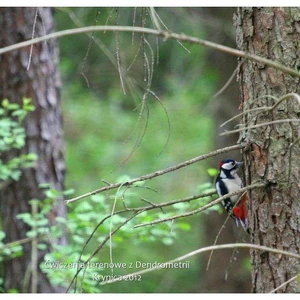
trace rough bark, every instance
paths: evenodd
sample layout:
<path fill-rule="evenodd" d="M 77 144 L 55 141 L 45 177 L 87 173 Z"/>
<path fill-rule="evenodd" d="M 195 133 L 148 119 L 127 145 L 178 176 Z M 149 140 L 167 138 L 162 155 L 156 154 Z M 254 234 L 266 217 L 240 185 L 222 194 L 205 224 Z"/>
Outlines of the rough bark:
<path fill-rule="evenodd" d="M 35 153 L 39 156 L 34 168 L 23 170 L 20 181 L 11 183 L 5 190 L 1 190 L 1 206 L 2 230 L 6 232 L 6 243 L 16 241 L 25 237 L 28 229 L 21 220 L 16 219 L 17 214 L 30 211 L 29 200 L 34 199 L 43 199 L 44 195 L 38 187 L 39 183 L 50 183 L 52 187 L 59 190 L 63 189 L 65 167 L 64 163 L 62 141 L 62 121 L 59 106 L 59 81 L 57 65 L 58 61 L 58 48 L 56 42 L 52 40 L 43 43 L 13 51 L 0 56 L 1 81 L 0 88 L 0 99 L 7 98 L 10 102 L 21 103 L 23 97 L 31 98 L 36 110 L 26 118 L 24 123 L 27 135 L 26 145 L 23 149 L 11 151 L 5 154 L 4 161 L 12 158 L 21 153 Z M 50 33 L 53 29 L 52 9 L 48 8 L 0 8 L 0 48 L 31 39 L 34 31 L 35 37 Z M 30 292 L 30 281 L 24 282 L 25 275 L 30 265 L 30 259 L 31 247 L 29 243 L 24 245 L 24 256 L 4 262 L 4 271 L 5 289 L 15 288 L 22 292 Z M 60 290 L 52 287 L 45 276 L 38 269 L 38 292 L 53 292 Z M 48 217 L 52 223 L 56 215 L 65 216 L 66 210 L 61 198 L 55 204 L 52 211 Z M 63 236 L 58 243 L 65 244 L 67 239 Z M 44 253 L 39 253 L 41 259 Z"/>
<path fill-rule="evenodd" d="M 276 124 L 266 125 L 253 129 L 246 129 L 243 134 L 249 142 L 249 148 L 244 155 L 246 180 L 248 185 L 257 181 L 264 181 L 270 183 L 266 189 L 254 190 L 249 193 L 249 210 L 248 215 L 251 231 L 251 239 L 252 243 L 300 254 L 300 188 L 299 184 L 300 170 L 300 144 L 296 142 L 300 134 L 300 124 L 296 122 L 286 122 Z M 273 60 L 290 67 L 299 70 L 300 64 L 300 8 L 267 8 L 239 8 L 236 18 L 237 38 L 237 45 L 241 50 Z M 299 79 L 283 73 L 276 69 L 246 59 L 240 70 L 239 76 L 241 99 L 244 113 L 243 124 L 254 125 L 272 121 L 288 119 L 299 119 L 300 105 L 291 97 L 284 101 L 273 110 L 247 112 L 248 109 L 253 109 L 265 106 L 272 106 L 281 97 L 288 93 L 300 93 Z M 284 256 L 265 252 L 251 251 L 252 275 L 253 292 L 263 293 L 271 291 L 295 276 L 299 273 L 300 264 L 298 260 Z M 295 280 L 276 291 L 282 293 L 300 292 L 300 282 Z M 290 147 L 295 141 L 295 146 Z"/>

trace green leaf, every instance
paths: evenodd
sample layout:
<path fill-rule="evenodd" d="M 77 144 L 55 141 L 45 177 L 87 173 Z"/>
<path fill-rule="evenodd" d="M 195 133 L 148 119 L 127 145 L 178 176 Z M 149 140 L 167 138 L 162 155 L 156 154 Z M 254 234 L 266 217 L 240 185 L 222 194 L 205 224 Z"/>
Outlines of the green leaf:
<path fill-rule="evenodd" d="M 48 190 L 47 190 L 44 192 L 46 196 L 47 197 L 53 199 L 55 199 L 59 197 L 60 193 L 58 190 L 54 189 L 50 189 Z"/>
<path fill-rule="evenodd" d="M 73 238 L 73 240 L 77 243 L 81 244 L 85 242 L 85 239 L 82 237 L 78 235 L 74 235 Z"/>
<path fill-rule="evenodd" d="M 26 154 L 25 157 L 27 160 L 31 160 L 34 161 L 38 159 L 38 155 L 35 153 L 28 153 L 30 154 Z"/>
<path fill-rule="evenodd" d="M 76 189 L 67 189 L 69 190 L 65 190 L 63 193 L 63 195 L 68 196 L 72 194 L 74 194 L 75 190 Z"/>
<path fill-rule="evenodd" d="M 13 111 L 11 115 L 14 116 L 18 117 L 19 116 L 23 116 L 24 114 L 25 113 L 26 115 L 26 112 L 25 112 L 21 110 L 16 110 L 14 111 Z"/>
<path fill-rule="evenodd" d="M 50 229 L 50 233 L 52 238 L 56 238 L 61 237 L 63 233 L 62 229 L 55 226 L 52 226 Z"/>
<path fill-rule="evenodd" d="M 32 217 L 31 214 L 27 213 L 21 213 L 16 216 L 17 219 L 21 219 L 25 222 L 30 219 L 31 221 Z"/>
<path fill-rule="evenodd" d="M 44 188 L 47 189 L 45 188 L 50 188 L 51 186 L 51 184 L 49 183 L 40 183 L 39 186 L 39 188 L 42 188 L 40 189 Z"/>
<path fill-rule="evenodd" d="M 191 229 L 191 225 L 187 223 L 177 223 L 176 226 L 178 229 L 185 231 L 189 231 Z"/>
<path fill-rule="evenodd" d="M 22 244 L 21 246 L 18 242 L 14 242 L 10 247 L 13 252 L 19 252 L 23 250 Z"/>
<path fill-rule="evenodd" d="M 66 218 L 60 216 L 56 216 L 58 217 L 55 217 L 56 222 L 64 224 L 67 222 Z"/>
<path fill-rule="evenodd" d="M 163 239 L 162 237 L 162 242 L 166 245 L 170 245 L 174 243 L 172 242 L 174 242 L 172 238 L 168 237 L 164 237 Z"/>
<path fill-rule="evenodd" d="M 103 203 L 103 202 L 105 199 L 104 195 L 100 194 L 95 194 L 97 195 L 94 195 L 90 197 L 93 202 L 98 203 Z"/>
<path fill-rule="evenodd" d="M 132 185 L 135 186 L 139 187 L 144 186 L 145 182 L 146 181 L 140 181 L 136 182 Z"/>
<path fill-rule="evenodd" d="M 49 219 L 46 218 L 36 221 L 36 226 L 41 226 L 39 227 L 43 226 L 48 225 L 48 220 Z"/>
<path fill-rule="evenodd" d="M 52 205 L 47 203 L 48 204 L 42 204 L 42 207 L 40 212 L 43 216 L 44 215 L 49 212 L 52 208 Z"/>
<path fill-rule="evenodd" d="M 26 231 L 26 236 L 30 238 L 36 237 L 37 236 L 37 232 L 35 231 L 28 231 L 27 233 Z"/>
<path fill-rule="evenodd" d="M 6 234 L 4 231 L 0 231 L 0 241 L 4 239 L 5 238 Z"/>
<path fill-rule="evenodd" d="M 46 250 L 47 249 L 47 245 L 43 243 L 39 243 L 37 247 L 39 250 Z"/>
<path fill-rule="evenodd" d="M 28 201 L 31 206 L 35 205 L 39 205 L 40 201 L 37 199 L 32 199 Z"/>
<path fill-rule="evenodd" d="M 117 178 L 116 182 L 119 183 L 121 183 L 129 181 L 131 179 L 129 175 L 124 175 L 120 176 L 119 178 Z"/>
<path fill-rule="evenodd" d="M 3 99 L 2 104 L 3 107 L 6 108 L 8 107 L 9 103 L 8 99 Z"/>
<path fill-rule="evenodd" d="M 23 97 L 22 102 L 23 100 L 23 105 L 27 105 L 31 103 L 31 98 Z"/>
<path fill-rule="evenodd" d="M 19 107 L 20 106 L 16 103 L 9 103 L 7 106 L 8 109 L 11 110 L 17 110 Z"/>
<path fill-rule="evenodd" d="M 218 170 L 215 168 L 211 168 L 207 169 L 207 171 L 210 177 L 216 177 L 218 174 Z"/>
<path fill-rule="evenodd" d="M 12 254 L 12 250 L 8 247 L 6 247 L 2 249 L 1 250 L 4 255 L 9 256 Z"/>

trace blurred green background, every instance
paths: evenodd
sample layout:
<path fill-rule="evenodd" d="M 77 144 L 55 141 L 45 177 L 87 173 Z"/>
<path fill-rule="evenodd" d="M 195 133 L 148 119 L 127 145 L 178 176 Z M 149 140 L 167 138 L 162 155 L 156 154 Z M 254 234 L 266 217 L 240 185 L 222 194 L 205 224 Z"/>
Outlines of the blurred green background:
<path fill-rule="evenodd" d="M 165 168 L 213 150 L 215 146 L 216 115 L 211 112 L 214 102 L 210 99 L 218 90 L 219 70 L 211 61 L 206 49 L 197 45 L 181 44 L 174 40 L 164 40 L 146 35 L 147 43 L 142 40 L 140 34 L 103 32 L 94 32 L 91 37 L 83 34 L 65 37 L 58 41 L 60 49 L 61 96 L 64 120 L 65 146 L 67 171 L 66 176 L 66 188 L 75 189 L 76 196 L 104 186 L 103 179 L 111 183 L 117 182 L 127 177 L 133 178 Z M 152 263 L 171 260 L 203 246 L 207 232 L 203 232 L 203 213 L 181 220 L 182 228 L 170 227 L 160 235 L 159 226 L 146 227 L 140 230 L 127 226 L 130 236 L 119 232 L 113 239 L 113 261 L 127 263 L 139 261 Z M 206 183 L 208 187 L 213 181 L 206 169 L 213 167 L 210 161 L 203 161 L 144 183 L 148 188 L 131 189 L 132 194 L 124 198 L 132 208 L 145 205 L 141 198 L 156 203 L 177 199 L 199 193 Z M 102 292 L 197 292 L 203 278 L 200 274 L 201 264 L 199 257 L 192 257 L 188 268 L 157 271 L 143 275 L 141 282 L 121 282 L 94 287 Z M 154 27 L 150 9 L 144 8 L 55 8 L 56 31 L 82 26 L 101 25 L 117 25 Z M 218 36 L 234 35 L 233 24 L 220 20 L 218 25 L 208 12 L 200 8 L 156 8 L 158 22 L 163 29 L 211 40 Z M 69 214 L 74 215 L 89 202 L 95 215 L 89 225 L 92 229 L 103 216 L 102 207 L 90 199 L 84 199 L 68 205 Z M 99 198 L 111 211 L 114 199 L 114 192 Z M 178 208 L 183 212 L 198 208 L 201 203 L 197 200 Z M 109 262 L 109 246 L 98 254 L 96 261 Z M 143 96 L 149 77 L 152 77 L 151 93 L 143 103 Z M 152 220 L 164 216 L 160 210 L 152 210 Z M 208 22 L 212 28 L 219 26 L 214 36 L 206 30 Z M 121 275 L 135 271 L 121 268 L 114 272 Z M 88 250 L 98 245 L 96 239 L 104 233 L 100 230 Z M 117 64 L 121 66 L 124 88 L 121 83 Z M 211 211 L 211 218 L 218 218 L 218 213 Z M 116 206 L 121 209 L 123 204 L 119 198 Z M 111 275 L 110 270 L 104 270 L 104 275 Z M 227 12 L 232 19 L 232 10 Z M 232 71 L 228 71 L 227 81 Z M 164 212 L 173 211 L 171 207 Z M 87 239 L 87 234 L 81 238 Z"/>

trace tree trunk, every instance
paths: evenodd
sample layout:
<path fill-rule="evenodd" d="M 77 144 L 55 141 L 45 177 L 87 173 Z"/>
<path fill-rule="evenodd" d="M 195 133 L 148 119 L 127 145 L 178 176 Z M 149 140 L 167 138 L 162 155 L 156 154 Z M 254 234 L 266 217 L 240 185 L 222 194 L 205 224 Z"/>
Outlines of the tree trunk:
<path fill-rule="evenodd" d="M 249 146 L 244 155 L 246 183 L 250 184 L 260 181 L 268 182 L 267 188 L 256 190 L 249 192 L 248 211 L 249 224 L 251 229 L 251 243 L 300 254 L 300 187 L 299 183 L 300 173 L 300 146 L 299 142 L 300 130 L 299 122 L 286 122 L 263 125 L 257 128 L 247 129 L 243 132 L 243 136 L 248 140 Z M 300 65 L 300 8 L 267 8 L 239 8 L 236 18 L 237 38 L 237 45 L 242 50 L 280 63 L 289 67 L 299 69 Z M 245 113 L 242 124 L 250 126 L 286 119 L 299 119 L 300 104 L 292 97 L 282 101 L 278 106 L 271 110 L 247 111 L 265 106 L 269 107 L 275 104 L 279 98 L 289 93 L 300 93 L 299 78 L 284 73 L 277 69 L 246 59 L 240 70 L 239 77 L 243 110 Z M 267 252 L 251 251 L 252 275 L 252 284 L 253 292 L 262 293 L 268 293 L 299 274 L 300 263 L 297 259 Z M 280 293 L 287 293 L 300 292 L 300 281 L 293 280 L 276 291 Z"/>
<path fill-rule="evenodd" d="M 11 102 L 22 104 L 22 97 L 31 98 L 36 110 L 26 118 L 24 122 L 27 135 L 25 148 L 18 150 L 14 150 L 5 154 L 4 161 L 8 160 L 22 153 L 36 153 L 39 157 L 33 168 L 24 170 L 20 180 L 11 184 L 1 192 L 1 206 L 2 230 L 6 232 L 6 243 L 16 241 L 26 237 L 27 226 L 20 220 L 15 219 L 17 214 L 31 211 L 28 201 L 34 198 L 43 199 L 43 194 L 37 186 L 41 183 L 50 183 L 53 188 L 63 191 L 64 173 L 65 169 L 62 142 L 62 121 L 59 106 L 59 81 L 57 65 L 58 61 L 58 48 L 56 42 L 52 40 L 43 43 L 13 51 L 0 56 L 1 81 L 0 88 L 0 99 L 7 98 Z M 0 48 L 31 39 L 34 33 L 34 37 L 42 36 L 51 32 L 53 28 L 52 10 L 48 8 L 0 8 Z M 31 286 L 31 279 L 25 282 L 31 262 L 31 247 L 29 242 L 23 246 L 24 256 L 4 262 L 4 285 L 6 290 L 13 288 L 21 292 L 51 292 L 60 291 L 60 289 L 52 287 L 43 273 L 38 269 L 38 280 L 36 288 Z M 48 218 L 53 221 L 55 216 L 64 216 L 67 212 L 61 198 L 55 204 Z M 67 240 L 65 236 L 58 241 L 61 244 L 66 244 Z M 44 253 L 39 253 L 39 262 L 42 258 Z"/>

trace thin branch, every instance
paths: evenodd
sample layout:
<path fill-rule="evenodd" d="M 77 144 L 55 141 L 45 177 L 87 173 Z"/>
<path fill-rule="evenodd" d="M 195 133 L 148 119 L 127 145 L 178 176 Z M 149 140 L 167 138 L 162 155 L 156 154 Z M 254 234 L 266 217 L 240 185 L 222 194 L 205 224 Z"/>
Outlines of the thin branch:
<path fill-rule="evenodd" d="M 38 12 L 39 8 L 36 8 L 36 10 L 34 20 L 32 34 L 32 39 L 34 39 L 36 25 L 38 14 Z M 27 67 L 27 71 L 29 70 L 31 62 L 33 49 L 33 43 L 30 48 L 29 58 Z"/>
<path fill-rule="evenodd" d="M 216 194 L 216 190 L 214 188 L 214 190 L 207 192 L 194 195 L 183 198 L 177 199 L 171 201 L 159 203 L 154 203 L 150 201 L 143 198 L 140 200 L 147 203 L 151 205 L 147 206 L 129 208 L 126 208 L 115 212 L 104 218 L 97 226 L 97 228 L 106 220 L 114 215 L 124 213 L 133 212 L 146 211 L 154 209 L 161 209 L 164 207 L 175 205 L 175 204 L 188 202 L 202 198 L 209 197 L 210 197 Z"/>
<path fill-rule="evenodd" d="M 127 137 L 124 143 L 130 138 L 136 129 L 139 129 L 138 136 L 129 154 L 111 171 L 115 170 L 114 169 L 123 165 L 130 159 L 141 143 L 146 133 L 148 125 L 149 117 L 149 108 L 146 100 L 148 93 L 145 92 L 142 99 L 141 106 L 141 107 L 138 118 L 134 127 L 130 134 Z M 145 120 L 145 124 L 142 124 L 142 126 L 138 126 L 145 112 L 146 115 Z"/>
<path fill-rule="evenodd" d="M 2 252 L 3 252 L 5 248 L 17 246 L 31 242 L 35 239 L 41 240 L 43 238 L 47 237 L 48 233 L 41 233 L 34 237 L 28 237 L 18 240 L 10 242 L 6 244 L 1 245 L 0 248 L 0 255 L 2 250 Z"/>
<path fill-rule="evenodd" d="M 112 217 L 114 214 L 117 201 L 117 199 L 119 192 L 122 187 L 122 184 L 118 189 L 116 193 L 114 198 L 114 202 L 112 207 L 110 220 L 109 229 L 109 255 L 111 264 L 113 264 L 113 262 L 112 241 L 113 223 L 113 219 Z"/>
<path fill-rule="evenodd" d="M 274 293 L 284 287 L 288 284 L 297 279 L 299 275 L 297 275 L 293 277 L 288 280 L 273 290 L 269 292 L 271 293 Z"/>
<path fill-rule="evenodd" d="M 222 231 L 225 227 L 225 225 L 228 221 L 231 216 L 232 215 L 228 214 L 224 222 L 218 232 L 214 241 L 213 245 L 216 245 L 219 237 Z M 212 258 L 213 252 L 214 251 L 211 251 L 207 264 L 206 270 L 210 269 L 209 268 L 210 263 Z M 246 193 L 246 190 L 239 198 L 237 202 L 235 203 L 234 207 L 236 207 L 238 203 Z M 244 226 L 243 229 L 245 229 Z"/>
<path fill-rule="evenodd" d="M 139 214 L 143 212 L 144 211 L 140 211 L 134 213 L 123 222 L 117 226 L 114 230 L 110 232 L 96 248 L 86 261 L 83 263 L 87 266 L 88 264 L 92 259 L 101 249 L 112 236 L 122 227 Z M 67 289 L 66 292 L 68 292 L 72 285 L 75 280 L 76 283 L 77 279 L 77 278 L 82 269 L 82 268 L 78 269 Z M 84 250 L 87 245 L 87 244 L 90 239 L 90 236 L 88 240 L 82 250 L 80 256 L 79 260 L 80 260 Z M 101 225 L 99 223 L 98 225 L 94 231 L 95 233 L 96 229 Z M 85 266 L 84 270 L 85 273 L 86 267 Z"/>
<path fill-rule="evenodd" d="M 191 257 L 204 252 L 215 250 L 229 249 L 238 248 L 246 248 L 251 249 L 268 252 L 276 254 L 284 255 L 295 258 L 300 259 L 300 255 L 286 251 L 281 250 L 263 246 L 246 243 L 237 243 L 235 244 L 226 244 L 206 247 L 198 249 L 189 253 L 167 262 L 161 263 L 156 264 L 154 267 L 146 269 L 119 277 L 118 278 L 101 282 L 100 284 L 103 285 L 110 283 L 116 282 L 129 277 L 143 274 L 160 269 L 163 269 L 166 264 L 171 264 L 186 260 Z"/>
<path fill-rule="evenodd" d="M 37 236 L 36 236 L 32 239 L 31 246 L 31 293 L 37 293 L 38 281 L 38 243 Z M 31 212 L 33 220 L 36 221 L 36 215 L 37 217 L 38 210 L 38 206 L 37 202 L 33 202 L 31 208 Z M 35 233 L 37 230 L 36 222 L 34 222 L 34 226 L 33 224 L 32 229 Z"/>
<path fill-rule="evenodd" d="M 151 204 L 149 206 L 133 208 L 128 208 L 114 212 L 113 212 L 109 215 L 103 218 L 97 225 L 89 236 L 87 240 L 80 253 L 78 261 L 81 261 L 81 258 L 87 246 L 98 229 L 104 222 L 113 216 L 118 214 L 132 212 L 137 215 L 138 214 L 149 210 L 158 208 L 162 210 L 163 207 L 170 206 L 178 203 L 187 202 L 201 198 L 207 197 L 216 194 L 215 190 L 212 191 L 195 195 L 191 196 L 181 199 L 179 199 L 167 202 L 160 203 L 158 204 L 148 202 L 150 201 L 145 201 L 145 199 L 141 199 L 141 200 Z M 77 281 L 77 277 L 80 271 L 78 263 L 77 273 L 75 274 L 76 278 L 74 277 L 68 289 L 70 288 L 74 281 L 75 288 L 76 290 Z M 117 231 L 112 231 L 110 235 L 111 236 Z M 104 241 L 107 242 L 107 239 Z"/>
<path fill-rule="evenodd" d="M 264 187 L 267 185 L 264 183 L 255 183 L 257 184 L 249 185 L 234 192 L 230 193 L 227 194 L 195 210 L 178 215 L 173 216 L 161 219 L 158 219 L 147 223 L 139 224 L 135 225 L 134 228 L 137 228 L 156 224 L 173 220 L 180 218 L 187 217 L 201 212 L 207 209 L 212 206 L 213 206 L 230 197 L 234 195 L 236 195 L 251 189 L 252 189 Z"/>
<path fill-rule="evenodd" d="M 245 110 L 244 112 L 237 114 L 233 117 L 227 120 L 219 126 L 222 127 L 223 127 L 227 124 L 236 119 L 241 117 L 246 114 L 251 112 L 258 111 L 262 110 L 263 112 L 268 111 L 270 107 L 264 106 L 260 107 L 254 108 L 253 109 Z"/>
<path fill-rule="evenodd" d="M 267 106 L 259 107 L 247 110 L 241 113 L 236 115 L 220 125 L 220 127 L 224 127 L 223 126 L 237 118 L 242 117 L 242 116 L 251 113 L 249 112 L 259 111 L 266 112 L 274 110 L 280 103 L 293 97 L 293 99 L 297 100 L 297 101 L 300 106 L 300 96 L 296 93 L 288 93 L 288 94 L 281 96 L 283 97 L 278 98 L 274 96 L 270 95 L 265 95 L 257 98 L 253 101 L 264 98 L 271 98 L 275 100 L 277 100 L 273 106 Z"/>
<path fill-rule="evenodd" d="M 107 186 L 100 188 L 88 193 L 79 196 L 68 200 L 66 200 L 66 204 L 100 193 L 106 191 L 118 188 L 122 185 L 122 186 L 126 186 L 131 185 L 137 182 L 153 179 L 154 178 L 176 170 L 190 165 L 202 160 L 221 154 L 229 152 L 235 150 L 241 149 L 243 146 L 239 144 L 219 149 L 203 155 L 201 155 L 186 161 L 173 166 L 144 175 L 124 182 L 111 184 Z"/>
<path fill-rule="evenodd" d="M 154 26 L 157 30 L 161 30 L 161 27 L 158 20 L 156 11 L 155 11 L 154 7 L 149 7 L 148 12 L 149 10 L 149 14 L 151 18 L 152 22 Z"/>
<path fill-rule="evenodd" d="M 293 147 L 300 141 L 300 137 L 298 138 L 292 143 L 290 145 L 288 151 L 289 149 L 289 161 L 288 176 L 288 187 L 290 184 L 291 171 L 292 157 Z M 294 135 L 294 132 L 293 133 Z"/>
<path fill-rule="evenodd" d="M 240 126 L 240 128 L 238 129 L 228 131 L 221 133 L 220 132 L 220 136 L 228 135 L 234 133 L 246 130 L 247 129 L 259 128 L 260 127 L 274 124 L 290 122 L 295 122 L 299 123 L 300 121 L 300 119 L 284 119 L 282 120 L 277 120 L 263 123 L 249 126 L 243 127 L 245 126 Z"/>
<path fill-rule="evenodd" d="M 160 17 L 158 13 L 154 10 L 153 11 L 160 22 L 163 26 L 165 30 L 165 31 L 170 32 L 169 28 L 166 25 Z M 191 51 L 184 46 L 178 39 L 177 42 L 183 49 L 189 53 L 191 53 Z M 161 30 L 161 28 L 156 28 L 159 29 Z M 165 40 L 164 38 L 163 40 Z"/>
<path fill-rule="evenodd" d="M 81 74 L 85 80 L 86 82 L 87 87 L 90 88 L 89 80 L 85 74 L 84 70 L 89 54 L 92 47 L 92 43 L 94 40 L 94 32 L 90 33 L 92 34 L 87 34 L 89 38 L 88 46 L 86 52 L 86 53 L 81 66 Z M 94 25 L 98 22 L 98 18 L 100 14 L 100 12 L 98 8 L 96 14 L 96 15 L 94 19 Z"/>
<path fill-rule="evenodd" d="M 167 110 L 163 104 L 163 103 L 160 99 L 154 92 L 150 90 L 151 95 L 157 100 L 163 109 L 167 119 L 168 130 L 167 137 L 166 141 L 164 145 L 160 151 L 157 155 L 158 156 L 165 150 L 169 142 L 170 137 L 171 133 L 171 124 L 169 116 Z"/>
<path fill-rule="evenodd" d="M 218 92 L 213 95 L 211 99 L 215 99 L 216 98 L 225 91 L 235 77 L 243 62 L 240 62 L 228 80 L 224 85 Z"/>
<path fill-rule="evenodd" d="M 213 245 L 214 247 L 217 243 L 219 237 L 222 231 L 225 227 L 225 225 L 228 221 L 230 217 L 230 215 L 228 214 L 224 222 L 218 232 L 214 241 Z M 212 259 L 212 254 L 213 256 L 214 251 L 212 250 L 209 256 L 206 268 L 206 271 L 208 271 L 210 264 L 210 263 Z"/>
<path fill-rule="evenodd" d="M 119 43 L 118 32 L 114 32 L 115 39 L 116 51 L 116 57 L 118 69 L 119 76 L 122 90 L 124 95 L 126 95 L 125 85 L 124 84 L 123 77 L 123 73 L 122 71 L 123 69 L 121 65 L 121 59 L 120 54 Z M 119 11 L 117 8 L 116 15 L 115 25 L 118 26 L 118 23 Z"/>
<path fill-rule="evenodd" d="M 0 51 L 0 55 L 6 53 L 10 51 L 15 50 L 51 39 L 58 38 L 65 36 L 89 32 L 94 31 L 99 31 L 130 32 L 134 32 L 139 33 L 150 34 L 161 37 L 165 40 L 169 39 L 173 39 L 178 41 L 191 43 L 196 44 L 214 49 L 223 52 L 236 56 L 252 60 L 280 70 L 291 75 L 296 77 L 300 77 L 300 73 L 296 70 L 285 66 L 275 61 L 270 60 L 262 57 L 229 47 L 198 38 L 180 34 L 148 28 L 125 26 L 90 26 L 86 27 L 72 29 L 69 29 L 52 33 L 48 35 L 1 48 Z"/>

